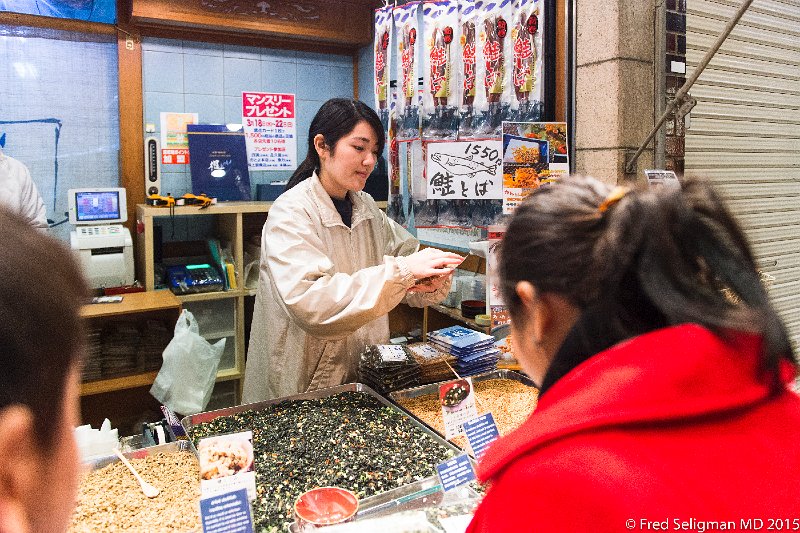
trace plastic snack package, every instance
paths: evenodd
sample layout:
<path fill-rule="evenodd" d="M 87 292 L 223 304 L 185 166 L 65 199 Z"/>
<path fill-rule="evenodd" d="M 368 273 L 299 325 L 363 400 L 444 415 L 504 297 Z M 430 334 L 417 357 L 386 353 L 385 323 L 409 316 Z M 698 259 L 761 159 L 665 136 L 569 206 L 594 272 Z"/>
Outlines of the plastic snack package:
<path fill-rule="evenodd" d="M 477 1 L 476 7 L 480 12 L 477 28 L 479 32 L 478 38 L 482 51 L 484 69 L 483 78 L 483 88 L 486 99 L 486 110 L 482 117 L 481 132 L 485 135 L 500 135 L 503 121 L 510 119 L 510 104 L 513 98 L 510 63 L 513 59 L 513 51 L 509 41 L 509 21 L 514 15 L 514 0 L 503 0 L 499 2 L 491 1 Z"/>
<path fill-rule="evenodd" d="M 420 96 L 418 90 L 417 54 L 418 54 L 419 2 L 410 2 L 393 8 L 393 15 L 397 38 L 397 78 L 398 82 L 397 117 L 398 123 L 397 136 L 399 140 L 418 138 L 420 125 Z"/>
<path fill-rule="evenodd" d="M 485 109 L 485 93 L 478 91 L 479 80 L 483 79 L 484 66 L 481 59 L 482 55 L 477 39 L 476 25 L 480 11 L 476 6 L 475 0 L 459 0 L 459 51 L 460 59 L 458 63 L 458 99 L 460 107 L 459 114 L 459 138 L 464 139 L 473 137 L 477 130 L 477 109 Z"/>
<path fill-rule="evenodd" d="M 375 10 L 374 39 L 374 95 L 380 118 L 385 130 L 389 128 L 389 82 L 390 62 L 392 46 L 392 25 L 393 19 L 391 6 L 386 6 Z"/>
<path fill-rule="evenodd" d="M 448 139 L 456 139 L 458 131 L 457 81 L 455 64 L 457 41 L 454 42 L 458 24 L 458 0 L 426 0 L 422 6 L 425 50 L 424 57 L 425 68 L 424 73 L 423 114 L 422 134 L 425 138 Z"/>
<path fill-rule="evenodd" d="M 543 32 L 540 26 L 540 22 L 544 7 L 542 0 L 517 0 L 515 7 L 511 37 L 513 55 L 512 70 L 512 83 L 514 91 L 514 98 L 511 105 L 512 109 L 512 119 L 520 122 L 541 121 L 543 109 L 542 96 L 542 60 Z"/>

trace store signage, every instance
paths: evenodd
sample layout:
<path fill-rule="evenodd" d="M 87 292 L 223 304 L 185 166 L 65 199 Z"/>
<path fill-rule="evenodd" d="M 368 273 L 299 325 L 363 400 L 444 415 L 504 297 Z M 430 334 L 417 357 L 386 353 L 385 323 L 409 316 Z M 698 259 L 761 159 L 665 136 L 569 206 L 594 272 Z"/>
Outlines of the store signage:
<path fill-rule="evenodd" d="M 199 113 L 160 112 L 161 140 L 161 160 L 162 164 L 189 164 L 190 160 L 189 153 L 187 126 L 189 124 L 197 124 L 199 120 Z"/>
<path fill-rule="evenodd" d="M 649 187 L 654 188 L 663 187 L 681 189 L 681 184 L 674 171 L 659 169 L 646 169 L 644 172 L 647 178 L 648 184 Z"/>
<path fill-rule="evenodd" d="M 204 533 L 253 533 L 253 526 L 246 488 L 204 498 L 200 500 L 201 523 Z"/>
<path fill-rule="evenodd" d="M 427 181 L 427 199 L 481 199 L 485 200 L 502 198 L 502 147 L 500 141 L 492 140 L 478 140 L 466 142 L 432 142 L 427 145 L 426 177 Z"/>
<path fill-rule="evenodd" d="M 291 170 L 297 167 L 296 144 L 296 117 L 295 95 L 283 93 L 242 92 L 242 122 L 245 133 L 249 170 Z"/>
<path fill-rule="evenodd" d="M 566 123 L 552 122 L 503 122 L 502 128 L 503 164 L 503 214 L 511 214 L 524 199 L 540 186 L 548 184 L 569 173 L 569 167 Z"/>
<path fill-rule="evenodd" d="M 445 438 L 450 439 L 463 433 L 463 429 L 462 424 L 466 421 L 476 417 L 478 413 L 477 412 L 474 389 L 471 378 L 466 378 L 444 383 L 439 388 L 439 397 L 445 429 Z"/>
<path fill-rule="evenodd" d="M 463 429 L 472 451 L 476 459 L 480 460 L 485 451 L 500 435 L 495 422 L 491 413 L 487 413 L 463 423 Z"/>
<path fill-rule="evenodd" d="M 252 501 L 256 495 L 254 456 L 251 431 L 246 431 L 201 439 L 197 445 L 200 474 L 200 483 L 201 495 L 206 496 L 222 494 L 241 489 L 246 490 L 248 498 Z"/>
<path fill-rule="evenodd" d="M 469 457 L 467 454 L 462 454 L 440 464 L 436 466 L 438 476 L 444 491 L 446 492 L 476 479 L 476 476 Z"/>

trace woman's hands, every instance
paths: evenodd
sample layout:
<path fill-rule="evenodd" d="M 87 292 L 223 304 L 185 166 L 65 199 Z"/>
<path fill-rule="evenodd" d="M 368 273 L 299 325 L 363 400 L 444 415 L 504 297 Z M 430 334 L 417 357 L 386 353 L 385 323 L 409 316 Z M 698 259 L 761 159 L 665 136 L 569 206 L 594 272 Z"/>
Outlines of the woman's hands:
<path fill-rule="evenodd" d="M 409 289 L 409 292 L 434 292 L 442 287 L 458 265 L 463 261 L 464 257 L 452 252 L 447 252 L 434 248 L 426 248 L 403 258 L 406 266 L 417 281 L 415 285 Z"/>

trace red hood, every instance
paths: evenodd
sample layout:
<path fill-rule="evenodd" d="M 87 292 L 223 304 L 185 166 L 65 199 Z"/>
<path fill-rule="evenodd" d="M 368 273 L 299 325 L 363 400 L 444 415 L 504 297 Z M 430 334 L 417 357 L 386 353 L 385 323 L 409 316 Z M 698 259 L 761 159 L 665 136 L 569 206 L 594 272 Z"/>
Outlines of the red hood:
<path fill-rule="evenodd" d="M 769 381 L 756 378 L 761 341 L 759 336 L 735 332 L 728 344 L 705 328 L 689 324 L 662 329 L 621 343 L 592 357 L 571 371 L 542 396 L 535 412 L 521 427 L 495 443 L 481 461 L 478 475 L 483 482 L 493 477 L 516 457 L 568 435 L 613 425 L 673 421 L 724 412 L 760 402 L 770 395 Z"/>

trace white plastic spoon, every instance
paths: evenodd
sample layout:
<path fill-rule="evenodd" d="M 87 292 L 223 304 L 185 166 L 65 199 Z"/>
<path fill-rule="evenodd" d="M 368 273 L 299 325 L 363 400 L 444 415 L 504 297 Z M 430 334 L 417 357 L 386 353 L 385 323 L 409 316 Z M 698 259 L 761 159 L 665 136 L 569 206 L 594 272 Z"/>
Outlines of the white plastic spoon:
<path fill-rule="evenodd" d="M 119 458 L 128 468 L 132 473 L 138 482 L 145 496 L 149 498 L 154 498 L 160 494 L 160 489 L 152 485 L 144 480 L 130 463 L 123 455 L 117 447 L 113 450 Z"/>

